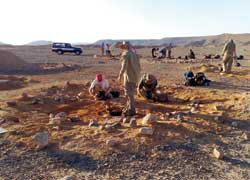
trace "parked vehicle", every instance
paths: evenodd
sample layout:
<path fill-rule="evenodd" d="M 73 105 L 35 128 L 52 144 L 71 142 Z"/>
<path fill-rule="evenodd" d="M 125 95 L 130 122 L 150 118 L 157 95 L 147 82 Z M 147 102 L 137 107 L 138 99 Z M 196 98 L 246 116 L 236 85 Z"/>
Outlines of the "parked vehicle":
<path fill-rule="evenodd" d="M 82 53 L 82 49 L 77 47 L 73 47 L 70 43 L 53 43 L 52 46 L 52 52 L 56 52 L 57 54 L 62 55 L 65 53 L 73 53 L 77 55 L 81 55 Z"/>

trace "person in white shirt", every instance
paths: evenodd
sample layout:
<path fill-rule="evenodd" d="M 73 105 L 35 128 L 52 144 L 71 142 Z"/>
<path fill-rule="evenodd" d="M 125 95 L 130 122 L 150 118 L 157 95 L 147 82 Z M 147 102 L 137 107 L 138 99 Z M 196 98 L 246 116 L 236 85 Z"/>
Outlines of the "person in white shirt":
<path fill-rule="evenodd" d="M 110 90 L 109 84 L 108 80 L 104 79 L 102 75 L 103 74 L 97 74 L 95 79 L 91 84 L 90 88 L 89 89 L 89 93 L 97 100 L 105 100 L 110 98 L 109 92 Z"/>

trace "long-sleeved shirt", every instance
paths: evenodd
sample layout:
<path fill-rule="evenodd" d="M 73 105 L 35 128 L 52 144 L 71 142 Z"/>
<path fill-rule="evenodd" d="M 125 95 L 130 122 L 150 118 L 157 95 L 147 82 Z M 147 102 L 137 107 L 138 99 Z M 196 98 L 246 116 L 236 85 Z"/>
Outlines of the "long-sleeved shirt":
<path fill-rule="evenodd" d="M 131 50 L 127 50 L 123 52 L 121 56 L 122 67 L 121 68 L 120 75 L 123 75 L 124 79 L 124 84 L 128 82 L 137 83 L 138 83 L 139 79 L 140 79 L 140 75 L 141 69 L 139 57 L 132 51 Z"/>
<path fill-rule="evenodd" d="M 236 55 L 235 52 L 236 54 L 236 46 L 234 42 L 233 41 L 229 41 L 229 42 L 225 44 L 222 54 L 224 56 L 228 57 L 232 57 Z"/>

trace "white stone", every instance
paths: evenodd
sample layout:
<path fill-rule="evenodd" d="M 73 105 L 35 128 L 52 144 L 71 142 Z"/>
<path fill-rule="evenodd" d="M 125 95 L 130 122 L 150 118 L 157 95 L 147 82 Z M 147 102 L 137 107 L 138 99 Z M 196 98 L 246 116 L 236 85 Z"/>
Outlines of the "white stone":
<path fill-rule="evenodd" d="M 244 133 L 243 132 L 242 138 L 247 141 L 248 140 L 250 139 L 250 134 Z"/>
<path fill-rule="evenodd" d="M 213 151 L 213 153 L 214 157 L 218 159 L 222 159 L 223 157 L 223 153 L 218 150 L 215 148 Z"/>
<path fill-rule="evenodd" d="M 144 135 L 153 135 L 153 129 L 148 127 L 144 127 L 139 129 L 139 134 Z"/>
<path fill-rule="evenodd" d="M 148 114 L 144 117 L 142 121 L 142 125 L 149 125 L 153 123 L 158 121 L 158 117 L 155 115 L 150 113 Z"/>

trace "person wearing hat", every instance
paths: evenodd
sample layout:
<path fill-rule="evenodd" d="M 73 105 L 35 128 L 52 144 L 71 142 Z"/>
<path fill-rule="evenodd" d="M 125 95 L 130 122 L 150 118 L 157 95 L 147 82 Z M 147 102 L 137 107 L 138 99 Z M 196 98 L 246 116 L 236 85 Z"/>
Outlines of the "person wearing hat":
<path fill-rule="evenodd" d="M 109 93 L 110 89 L 108 80 L 104 79 L 102 74 L 97 74 L 95 79 L 91 84 L 90 89 L 89 87 L 89 92 L 95 99 L 96 100 L 105 100 L 109 98 Z"/>
<path fill-rule="evenodd" d="M 139 57 L 137 55 L 133 50 L 131 44 L 128 42 L 123 42 L 120 46 L 120 47 L 123 51 L 121 56 L 121 60 L 122 66 L 118 77 L 118 81 L 122 81 L 121 80 L 123 76 L 125 93 L 127 100 L 127 104 L 124 110 L 124 115 L 128 116 L 132 116 L 136 114 L 135 103 L 134 95 L 136 90 L 136 86 L 139 80 L 140 76 L 141 69 Z"/>
<path fill-rule="evenodd" d="M 137 91 L 139 93 L 137 94 L 145 98 L 146 99 L 153 99 L 154 95 L 156 91 L 156 89 L 158 82 L 155 76 L 154 76 L 150 74 L 144 74 L 141 79 L 139 83 Z"/>
<path fill-rule="evenodd" d="M 233 61 L 236 56 L 236 46 L 233 40 L 232 39 L 226 43 L 222 52 L 223 60 L 223 72 L 226 73 L 230 72 L 232 68 Z"/>

